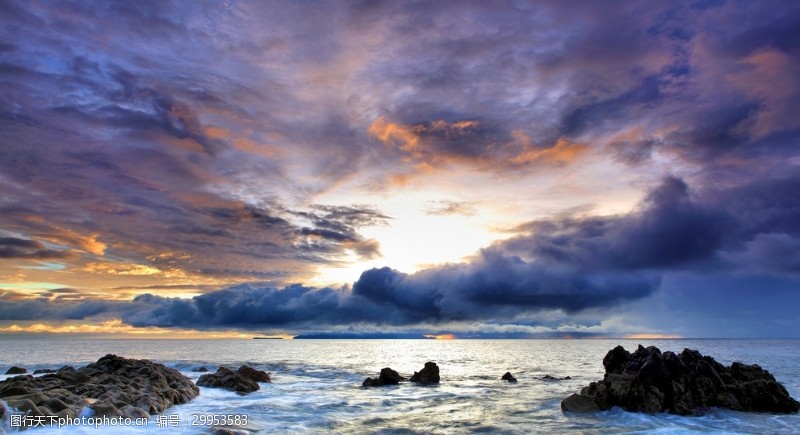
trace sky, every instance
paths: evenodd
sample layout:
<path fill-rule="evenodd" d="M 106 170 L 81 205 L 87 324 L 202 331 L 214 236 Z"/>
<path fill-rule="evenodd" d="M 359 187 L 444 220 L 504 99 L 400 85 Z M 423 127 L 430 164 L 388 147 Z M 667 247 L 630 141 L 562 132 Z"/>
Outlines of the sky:
<path fill-rule="evenodd" d="M 0 335 L 63 334 L 198 337 L 394 334 L 469 337 L 800 337 L 800 34 L 800 3 L 783 1 L 585 2 L 561 1 L 61 1 L 0 1 Z"/>

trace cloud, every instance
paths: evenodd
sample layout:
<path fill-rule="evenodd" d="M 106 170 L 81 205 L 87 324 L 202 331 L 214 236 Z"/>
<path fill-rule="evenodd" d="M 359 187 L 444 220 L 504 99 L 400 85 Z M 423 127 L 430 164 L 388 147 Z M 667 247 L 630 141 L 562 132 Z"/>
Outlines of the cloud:
<path fill-rule="evenodd" d="M 12 237 L 2 237 L 0 240 L 0 258 L 9 259 L 34 259 L 38 260 L 55 259 L 65 259 L 74 257 L 75 253 L 70 251 L 49 249 L 42 243 L 34 240 L 21 239 Z"/>
<path fill-rule="evenodd" d="M 797 209 L 800 84 L 800 4 L 717 2 L 645 4 L 623 1 L 614 4 L 558 2 L 493 4 L 423 2 L 321 3 L 312 8 L 289 1 L 237 3 L 0 2 L 1 91 L 0 106 L 0 231 L 0 253 L 3 277 L 16 277 L 18 264 L 57 258 L 64 270 L 23 269 L 32 281 L 59 282 L 56 277 L 84 277 L 58 285 L 94 284 L 98 275 L 113 287 L 162 288 L 193 283 L 203 291 L 248 281 L 262 284 L 196 300 L 149 300 L 113 305 L 26 300 L 18 313 L 9 305 L 3 315 L 69 317 L 114 315 L 143 323 L 178 324 L 182 315 L 201 326 L 200 312 L 226 326 L 251 303 L 272 307 L 275 324 L 408 324 L 516 318 L 545 310 L 584 313 L 649 299 L 677 274 L 714 273 L 777 275 L 796 280 L 800 214 Z M 426 214 L 473 214 L 475 222 L 502 213 L 516 235 L 487 247 L 471 260 L 410 274 L 379 268 L 368 271 L 352 290 L 286 287 L 311 277 L 319 267 L 380 259 L 382 245 L 368 227 L 394 224 L 386 212 L 362 204 L 372 195 L 384 202 L 398 193 L 419 194 L 421 200 L 458 197 L 460 201 L 431 203 Z M 618 210 L 621 214 L 546 218 L 549 208 L 536 189 L 570 207 L 587 203 L 571 192 L 608 192 L 597 211 Z M 649 192 L 634 211 L 615 194 L 620 185 Z M 486 193 L 500 177 L 507 202 L 499 213 Z M 248 325 L 270 320 L 251 315 Z"/>
<path fill-rule="evenodd" d="M 463 215 L 468 216 L 476 214 L 476 208 L 473 203 L 466 201 L 457 201 L 441 200 L 439 201 L 430 201 L 428 206 L 425 211 L 427 214 L 440 216 L 447 215 Z"/>
<path fill-rule="evenodd" d="M 388 121 L 385 116 L 381 116 L 370 125 L 367 132 L 387 146 L 399 150 L 403 155 L 427 168 L 458 163 L 467 164 L 482 170 L 495 172 L 519 168 L 535 164 L 557 164 L 570 163 L 589 148 L 585 145 L 576 143 L 563 137 L 558 138 L 552 145 L 544 146 L 534 143 L 526 132 L 521 130 L 503 131 L 500 126 L 490 122 L 473 119 L 464 119 L 450 122 L 440 119 L 409 125 Z"/>
<path fill-rule="evenodd" d="M 359 325 L 360 329 L 392 331 L 401 328 L 436 328 L 453 331 L 471 331 L 476 324 L 500 334 L 500 329 L 487 326 L 499 321 L 522 326 L 513 334 L 601 334 L 607 331 L 622 333 L 655 332 L 634 325 L 565 323 L 565 319 L 595 318 L 590 313 L 624 311 L 627 306 L 639 304 L 656 294 L 669 273 L 697 270 L 706 273 L 721 273 L 734 266 L 745 272 L 796 273 L 798 267 L 790 254 L 800 238 L 800 229 L 793 224 L 798 210 L 782 199 L 762 194 L 766 189 L 779 196 L 789 190 L 774 187 L 793 185 L 797 179 L 779 180 L 712 192 L 692 190 L 682 179 L 667 177 L 646 195 L 638 209 L 628 214 L 601 218 L 555 218 L 550 221 L 535 221 L 518 229 L 526 233 L 481 250 L 467 262 L 437 266 L 408 275 L 387 267 L 366 270 L 351 288 L 316 288 L 299 285 L 268 287 L 244 284 L 183 299 L 144 294 L 128 302 L 70 298 L 64 300 L 4 298 L 0 303 L 0 320 L 119 318 L 130 326 L 202 329 L 253 329 L 264 328 L 303 331 Z M 771 205 L 758 208 L 766 214 L 747 213 L 753 209 L 739 207 L 759 197 Z M 788 224 L 781 229 L 771 219 Z M 727 199 L 739 197 L 740 205 Z M 551 313 L 560 313 L 550 320 Z"/>
<path fill-rule="evenodd" d="M 666 269 L 710 258 L 725 242 L 726 234 L 733 230 L 732 218 L 724 212 L 692 200 L 687 184 L 680 179 L 669 177 L 646 197 L 640 212 L 622 216 L 600 217 L 534 222 L 526 227 L 532 234 L 503 241 L 503 246 L 510 251 L 556 265 L 565 263 L 576 264 L 591 270 L 621 270 Z"/>

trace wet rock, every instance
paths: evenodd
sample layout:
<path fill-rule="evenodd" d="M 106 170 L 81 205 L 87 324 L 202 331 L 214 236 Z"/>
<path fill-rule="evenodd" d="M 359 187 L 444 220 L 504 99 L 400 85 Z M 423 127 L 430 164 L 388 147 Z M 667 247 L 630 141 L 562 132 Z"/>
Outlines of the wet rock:
<path fill-rule="evenodd" d="M 271 382 L 270 376 L 265 372 L 246 366 L 241 366 L 236 372 L 224 367 L 220 367 L 216 373 L 203 375 L 198 379 L 197 386 L 216 388 L 222 388 L 241 393 L 249 393 L 261 389 L 257 382 Z"/>
<path fill-rule="evenodd" d="M 561 409 L 565 412 L 593 412 L 600 411 L 601 409 L 593 397 L 580 394 L 573 394 L 561 402 Z"/>
<path fill-rule="evenodd" d="M 271 383 L 271 378 L 269 374 L 264 371 L 259 370 L 243 365 L 237 371 L 237 373 L 243 376 L 256 382 L 264 382 Z"/>
<path fill-rule="evenodd" d="M 10 375 L 23 374 L 27 373 L 27 369 L 21 367 L 15 366 L 10 367 L 5 373 L 6 375 Z"/>
<path fill-rule="evenodd" d="M 0 397 L 12 408 L 35 415 L 69 417 L 77 417 L 83 407 L 90 406 L 97 415 L 120 416 L 143 416 L 160 413 L 171 406 L 187 402 L 197 396 L 199 391 L 191 381 L 176 370 L 145 360 L 127 359 L 113 355 L 106 355 L 94 363 L 82 368 L 64 367 L 55 372 L 38 377 L 29 376 L 19 376 L 0 382 Z"/>
<path fill-rule="evenodd" d="M 405 378 L 399 375 L 396 371 L 388 367 L 381 370 L 378 378 L 374 379 L 370 377 L 366 378 L 362 384 L 362 387 L 377 387 L 387 385 L 396 385 L 400 383 L 399 382 L 407 380 Z"/>
<path fill-rule="evenodd" d="M 52 369 L 37 369 L 32 373 L 35 375 L 40 374 L 55 373 L 56 371 Z"/>
<path fill-rule="evenodd" d="M 746 412 L 797 413 L 800 408 L 800 403 L 791 397 L 783 386 L 767 371 L 758 366 L 735 362 L 729 367 L 722 365 L 709 356 L 704 356 L 697 351 L 686 349 L 679 354 L 672 352 L 662 352 L 657 348 L 640 346 L 633 354 L 618 346 L 608 352 L 603 361 L 605 372 L 604 378 L 583 388 L 580 394 L 574 394 L 562 401 L 562 410 L 576 412 L 590 412 L 618 406 L 628 411 L 650 413 L 667 412 L 680 415 L 699 415 L 714 407 Z"/>
<path fill-rule="evenodd" d="M 209 371 L 207 367 L 202 366 L 200 367 L 195 368 L 191 371 L 196 372 L 207 372 Z"/>
<path fill-rule="evenodd" d="M 569 376 L 563 377 L 561 378 L 552 376 L 548 374 L 541 378 L 541 380 L 550 381 L 556 381 L 569 380 L 572 378 Z"/>
<path fill-rule="evenodd" d="M 421 385 L 436 384 L 440 383 L 439 370 L 437 365 L 433 362 L 426 362 L 424 368 L 418 372 L 415 372 L 410 379 L 410 383 L 411 382 L 417 383 Z"/>
<path fill-rule="evenodd" d="M 501 378 L 501 380 L 505 380 L 509 382 L 510 383 L 515 383 L 518 381 L 517 380 L 510 372 L 506 372 Z"/>

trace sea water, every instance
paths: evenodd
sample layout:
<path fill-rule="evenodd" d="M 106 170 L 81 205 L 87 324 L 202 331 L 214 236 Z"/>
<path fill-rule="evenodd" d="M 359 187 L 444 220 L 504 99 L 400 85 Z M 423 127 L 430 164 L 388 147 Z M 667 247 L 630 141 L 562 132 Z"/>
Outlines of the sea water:
<path fill-rule="evenodd" d="M 684 417 L 665 414 L 648 415 L 625 412 L 619 409 L 589 414 L 562 414 L 560 400 L 603 377 L 602 359 L 607 351 L 620 344 L 632 352 L 640 344 L 678 352 L 686 348 L 696 349 L 726 365 L 736 361 L 760 365 L 774 375 L 795 398 L 800 398 L 800 340 L 621 340 L 617 339 L 543 340 L 137 340 L 1 339 L 0 344 L 0 374 L 14 364 L 32 370 L 86 365 L 109 353 L 129 358 L 148 359 L 175 368 L 195 381 L 203 374 L 191 371 L 203 365 L 213 372 L 222 365 L 234 368 L 244 364 L 272 373 L 273 384 L 261 384 L 261 390 L 245 395 L 219 389 L 200 387 L 201 394 L 189 403 L 169 408 L 160 421 L 153 415 L 145 426 L 107 427 L 34 428 L 24 432 L 30 434 L 72 433 L 159 434 L 201 434 L 210 429 L 202 423 L 212 421 L 214 416 L 247 416 L 246 430 L 252 433 L 587 433 L 800 433 L 800 415 L 774 415 L 714 410 L 700 417 Z M 376 377 L 382 367 L 390 367 L 407 377 L 421 369 L 427 361 L 435 361 L 440 368 L 441 384 L 422 387 L 408 383 L 378 388 L 360 388 L 365 377 Z M 499 380 L 509 370 L 519 381 L 514 384 Z M 559 381 L 543 380 L 544 375 L 572 378 Z M 7 422 L 5 430 L 13 433 Z"/>

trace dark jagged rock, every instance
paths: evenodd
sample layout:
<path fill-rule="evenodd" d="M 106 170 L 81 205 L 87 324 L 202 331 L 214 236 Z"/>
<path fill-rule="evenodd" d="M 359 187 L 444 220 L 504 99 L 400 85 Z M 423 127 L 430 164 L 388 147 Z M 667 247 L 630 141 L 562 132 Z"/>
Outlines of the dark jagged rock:
<path fill-rule="evenodd" d="M 729 367 L 724 366 L 709 356 L 703 356 L 698 351 L 686 349 L 679 354 L 668 351 L 663 353 L 656 347 L 640 347 L 632 355 L 620 345 L 608 352 L 603 361 L 605 372 L 603 380 L 591 383 L 582 389 L 580 394 L 573 394 L 561 402 L 562 411 L 586 412 L 605 410 L 618 406 L 628 411 L 650 413 L 667 412 L 680 415 L 699 415 L 714 407 L 746 412 L 797 413 L 800 408 L 800 403 L 792 398 L 784 387 L 767 371 L 756 365 L 749 365 L 735 362 Z"/>
<path fill-rule="evenodd" d="M 510 383 L 515 383 L 518 381 L 517 380 L 510 372 L 506 372 L 501 378 L 501 380 L 505 380 L 509 382 Z"/>
<path fill-rule="evenodd" d="M 13 366 L 7 370 L 5 374 L 8 375 L 24 374 L 27 373 L 27 369 L 21 367 L 15 366 Z"/>
<path fill-rule="evenodd" d="M 386 367 L 381 370 L 378 378 L 374 379 L 370 377 L 366 378 L 362 384 L 362 387 L 378 387 L 386 385 L 396 385 L 400 383 L 399 382 L 407 380 L 401 376 L 394 370 L 390 368 Z"/>
<path fill-rule="evenodd" d="M 197 384 L 199 386 L 217 388 L 223 388 L 241 393 L 249 393 L 261 389 L 257 382 L 271 382 L 271 378 L 266 372 L 254 369 L 247 366 L 241 366 L 236 372 L 224 367 L 220 367 L 215 374 L 206 374 L 199 377 Z"/>
<path fill-rule="evenodd" d="M 40 374 L 55 373 L 56 371 L 57 370 L 49 369 L 37 369 L 32 373 L 35 375 Z"/>
<path fill-rule="evenodd" d="M 204 367 L 198 367 L 192 370 L 194 372 L 207 372 L 209 371 L 208 368 Z"/>
<path fill-rule="evenodd" d="M 571 378 L 572 377 L 568 376 L 561 378 L 552 376 L 548 374 L 542 377 L 541 380 L 549 381 L 553 381 L 570 380 Z"/>
<path fill-rule="evenodd" d="M 145 417 L 151 414 L 157 414 L 174 405 L 187 402 L 199 394 L 199 390 L 191 381 L 176 370 L 145 360 L 127 359 L 113 355 L 106 355 L 94 363 L 82 368 L 64 367 L 55 372 L 38 377 L 27 375 L 14 377 L 0 382 L 0 397 L 11 407 L 34 416 L 77 417 L 84 407 L 89 406 L 97 416 Z"/>
<path fill-rule="evenodd" d="M 424 368 L 418 372 L 415 372 L 410 379 L 410 383 L 411 382 L 417 383 L 421 385 L 436 384 L 440 383 L 439 370 L 437 365 L 433 362 L 426 362 Z"/>

